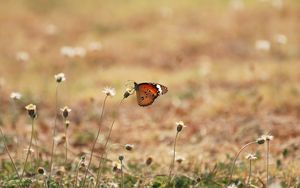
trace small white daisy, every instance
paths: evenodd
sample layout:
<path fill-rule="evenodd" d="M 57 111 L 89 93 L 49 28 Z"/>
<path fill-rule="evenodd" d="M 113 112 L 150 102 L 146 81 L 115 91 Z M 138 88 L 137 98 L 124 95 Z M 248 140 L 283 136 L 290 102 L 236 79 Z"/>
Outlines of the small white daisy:
<path fill-rule="evenodd" d="M 71 112 L 72 110 L 67 106 L 64 107 L 60 109 L 61 111 L 62 112 L 66 112 L 64 111 L 68 112 Z"/>
<path fill-rule="evenodd" d="M 105 87 L 102 92 L 108 96 L 115 96 L 116 92 L 114 88 L 110 87 Z"/>
<path fill-rule="evenodd" d="M 257 158 L 255 154 L 247 154 L 245 158 L 249 160 L 256 160 Z"/>
<path fill-rule="evenodd" d="M 283 45 L 287 43 L 287 37 L 285 35 L 281 34 L 277 34 L 276 36 L 275 34 L 275 41 L 279 44 Z"/>
<path fill-rule="evenodd" d="M 20 100 L 22 97 L 23 96 L 19 93 L 17 92 L 13 92 L 10 94 L 10 98 L 14 100 Z"/>
<path fill-rule="evenodd" d="M 186 127 L 183 121 L 180 121 L 176 122 L 177 127 L 179 125 L 180 125 L 184 127 Z"/>
<path fill-rule="evenodd" d="M 58 73 L 60 74 L 56 74 L 54 77 L 57 83 L 58 81 L 58 83 L 62 82 L 66 80 L 65 75 L 64 73 Z"/>
<path fill-rule="evenodd" d="M 17 51 L 16 57 L 17 61 L 24 62 L 25 62 L 29 61 L 30 57 L 28 53 L 24 51 L 19 51 L 18 53 Z"/>
<path fill-rule="evenodd" d="M 181 156 L 177 156 L 179 157 L 176 157 L 175 161 L 180 164 L 185 160 L 185 158 Z"/>
<path fill-rule="evenodd" d="M 76 56 L 76 53 L 73 47 L 69 46 L 64 46 L 62 47 L 61 47 L 60 51 L 61 55 L 66 56 L 64 57 L 72 58 Z"/>
<path fill-rule="evenodd" d="M 271 45 L 269 41 L 267 40 L 257 40 L 255 44 L 255 48 L 258 50 L 263 51 L 269 51 L 271 47 Z"/>
<path fill-rule="evenodd" d="M 25 107 L 26 110 L 31 110 L 36 111 L 36 105 L 30 104 L 26 106 Z"/>
<path fill-rule="evenodd" d="M 270 141 L 273 140 L 274 137 L 272 135 L 266 134 L 267 135 L 263 135 L 260 137 L 266 141 Z"/>

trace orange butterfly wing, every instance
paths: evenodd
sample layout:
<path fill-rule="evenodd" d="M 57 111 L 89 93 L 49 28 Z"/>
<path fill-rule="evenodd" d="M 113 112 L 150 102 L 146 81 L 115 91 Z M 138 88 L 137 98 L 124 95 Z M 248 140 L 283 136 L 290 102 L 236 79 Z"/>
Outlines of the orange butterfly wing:
<path fill-rule="evenodd" d="M 151 105 L 158 96 L 164 94 L 168 91 L 166 87 L 162 85 L 153 83 L 141 83 L 139 84 L 135 83 L 135 87 L 137 99 L 138 104 L 141 106 L 146 106 Z"/>

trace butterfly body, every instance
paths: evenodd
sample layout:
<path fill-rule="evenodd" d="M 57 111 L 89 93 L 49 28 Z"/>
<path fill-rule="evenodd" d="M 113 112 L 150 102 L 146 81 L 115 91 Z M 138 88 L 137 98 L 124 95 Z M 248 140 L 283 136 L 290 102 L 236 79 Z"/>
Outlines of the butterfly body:
<path fill-rule="evenodd" d="M 154 83 L 139 83 L 134 82 L 134 88 L 136 92 L 137 101 L 140 106 L 148 106 L 152 104 L 158 96 L 165 94 L 168 90 L 167 87 L 160 84 Z"/>

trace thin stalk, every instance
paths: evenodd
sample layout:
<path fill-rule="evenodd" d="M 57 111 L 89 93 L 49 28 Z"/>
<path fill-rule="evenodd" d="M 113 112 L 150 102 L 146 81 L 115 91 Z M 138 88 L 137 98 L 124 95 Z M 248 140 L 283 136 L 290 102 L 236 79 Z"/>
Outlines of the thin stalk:
<path fill-rule="evenodd" d="M 169 174 L 169 179 L 171 182 L 171 177 L 175 162 L 176 148 L 177 138 L 179 133 L 177 130 L 174 143 L 173 154 L 172 162 L 171 162 Z"/>
<path fill-rule="evenodd" d="M 17 109 L 16 102 L 13 98 L 12 103 L 12 112 L 13 110 L 12 115 L 12 126 L 15 130 L 16 129 L 17 117 Z"/>
<path fill-rule="evenodd" d="M 267 148 L 266 163 L 266 188 L 268 188 L 269 178 L 269 148 L 270 150 L 269 143 L 271 141 L 267 140 L 266 139 L 267 144 Z"/>
<path fill-rule="evenodd" d="M 78 178 L 79 172 L 80 160 L 77 166 L 75 180 L 75 186 L 73 187 L 77 187 Z"/>
<path fill-rule="evenodd" d="M 68 142 L 67 131 L 67 127 L 65 123 L 65 139 L 66 139 L 65 146 L 65 164 L 67 162 L 68 156 Z M 66 123 L 67 119 L 65 119 L 65 121 Z"/>
<path fill-rule="evenodd" d="M 29 155 L 29 154 L 31 151 L 32 142 L 33 138 L 34 130 L 34 118 L 31 118 L 32 122 L 31 123 L 32 126 L 30 127 L 32 127 L 31 134 L 30 142 L 26 157 L 24 166 L 22 172 L 21 177 L 21 181 L 22 179 L 24 174 L 28 159 Z"/>
<path fill-rule="evenodd" d="M 58 107 L 58 87 L 59 83 L 56 84 L 55 97 L 55 117 L 54 124 L 53 133 L 53 137 L 51 153 L 50 166 L 49 174 L 50 178 L 52 174 L 53 160 L 54 152 L 55 142 L 56 130 L 57 126 L 57 122 L 58 114 L 57 115 Z"/>
<path fill-rule="evenodd" d="M 92 159 L 96 144 L 98 140 L 100 133 L 101 128 L 101 124 L 104 112 L 104 110 L 106 102 L 108 95 L 105 95 L 104 101 L 103 102 L 102 109 L 100 117 L 100 121 L 99 121 L 100 123 L 98 127 L 98 131 L 96 137 L 94 141 L 90 155 L 89 162 L 86 170 L 85 173 L 83 181 L 83 185 L 84 187 L 88 171 L 90 167 Z"/>
<path fill-rule="evenodd" d="M 100 179 L 102 167 L 102 163 L 104 155 L 105 155 L 108 142 L 109 142 L 112 131 L 116 118 L 115 116 L 111 124 L 108 136 L 105 143 L 103 153 L 101 155 L 99 162 L 97 175 L 96 180 L 96 187 L 98 186 Z M 125 98 L 121 98 L 123 99 L 121 100 L 117 109 L 117 113 L 118 112 L 121 105 Z"/>
<path fill-rule="evenodd" d="M 124 179 L 123 166 L 123 160 L 121 160 L 121 188 L 124 188 Z"/>
<path fill-rule="evenodd" d="M 37 141 L 37 134 L 36 130 L 34 134 L 33 132 L 34 136 L 34 139 L 33 137 L 35 144 L 35 148 L 37 155 L 36 159 L 39 160 L 39 149 Z"/>
<path fill-rule="evenodd" d="M 249 179 L 251 179 L 252 169 L 252 160 L 249 160 L 249 175 L 247 184 L 250 188 L 250 184 L 251 180 Z"/>
<path fill-rule="evenodd" d="M 248 143 L 241 148 L 237 154 L 235 158 L 231 167 L 230 176 L 230 182 L 232 179 L 233 172 L 235 165 L 235 164 L 240 154 L 244 149 L 250 145 L 257 143 L 256 141 L 251 141 L 253 142 Z"/>
<path fill-rule="evenodd" d="M 0 131 L 3 138 L 3 143 L 6 151 L 9 157 L 15 171 L 17 176 L 18 176 L 19 179 L 21 179 L 20 175 L 19 174 L 15 164 L 11 156 L 6 143 L 6 139 L 1 127 L 0 126 Z"/>

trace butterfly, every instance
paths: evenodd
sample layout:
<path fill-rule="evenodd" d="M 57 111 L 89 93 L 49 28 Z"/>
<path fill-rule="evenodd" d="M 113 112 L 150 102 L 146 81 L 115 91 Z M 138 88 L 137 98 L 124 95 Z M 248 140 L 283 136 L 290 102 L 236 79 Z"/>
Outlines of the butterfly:
<path fill-rule="evenodd" d="M 137 101 L 138 105 L 143 106 L 148 106 L 152 104 L 158 96 L 162 95 L 168 92 L 168 88 L 167 87 L 160 84 L 154 83 L 138 83 L 134 82 L 134 89 L 136 92 Z"/>

